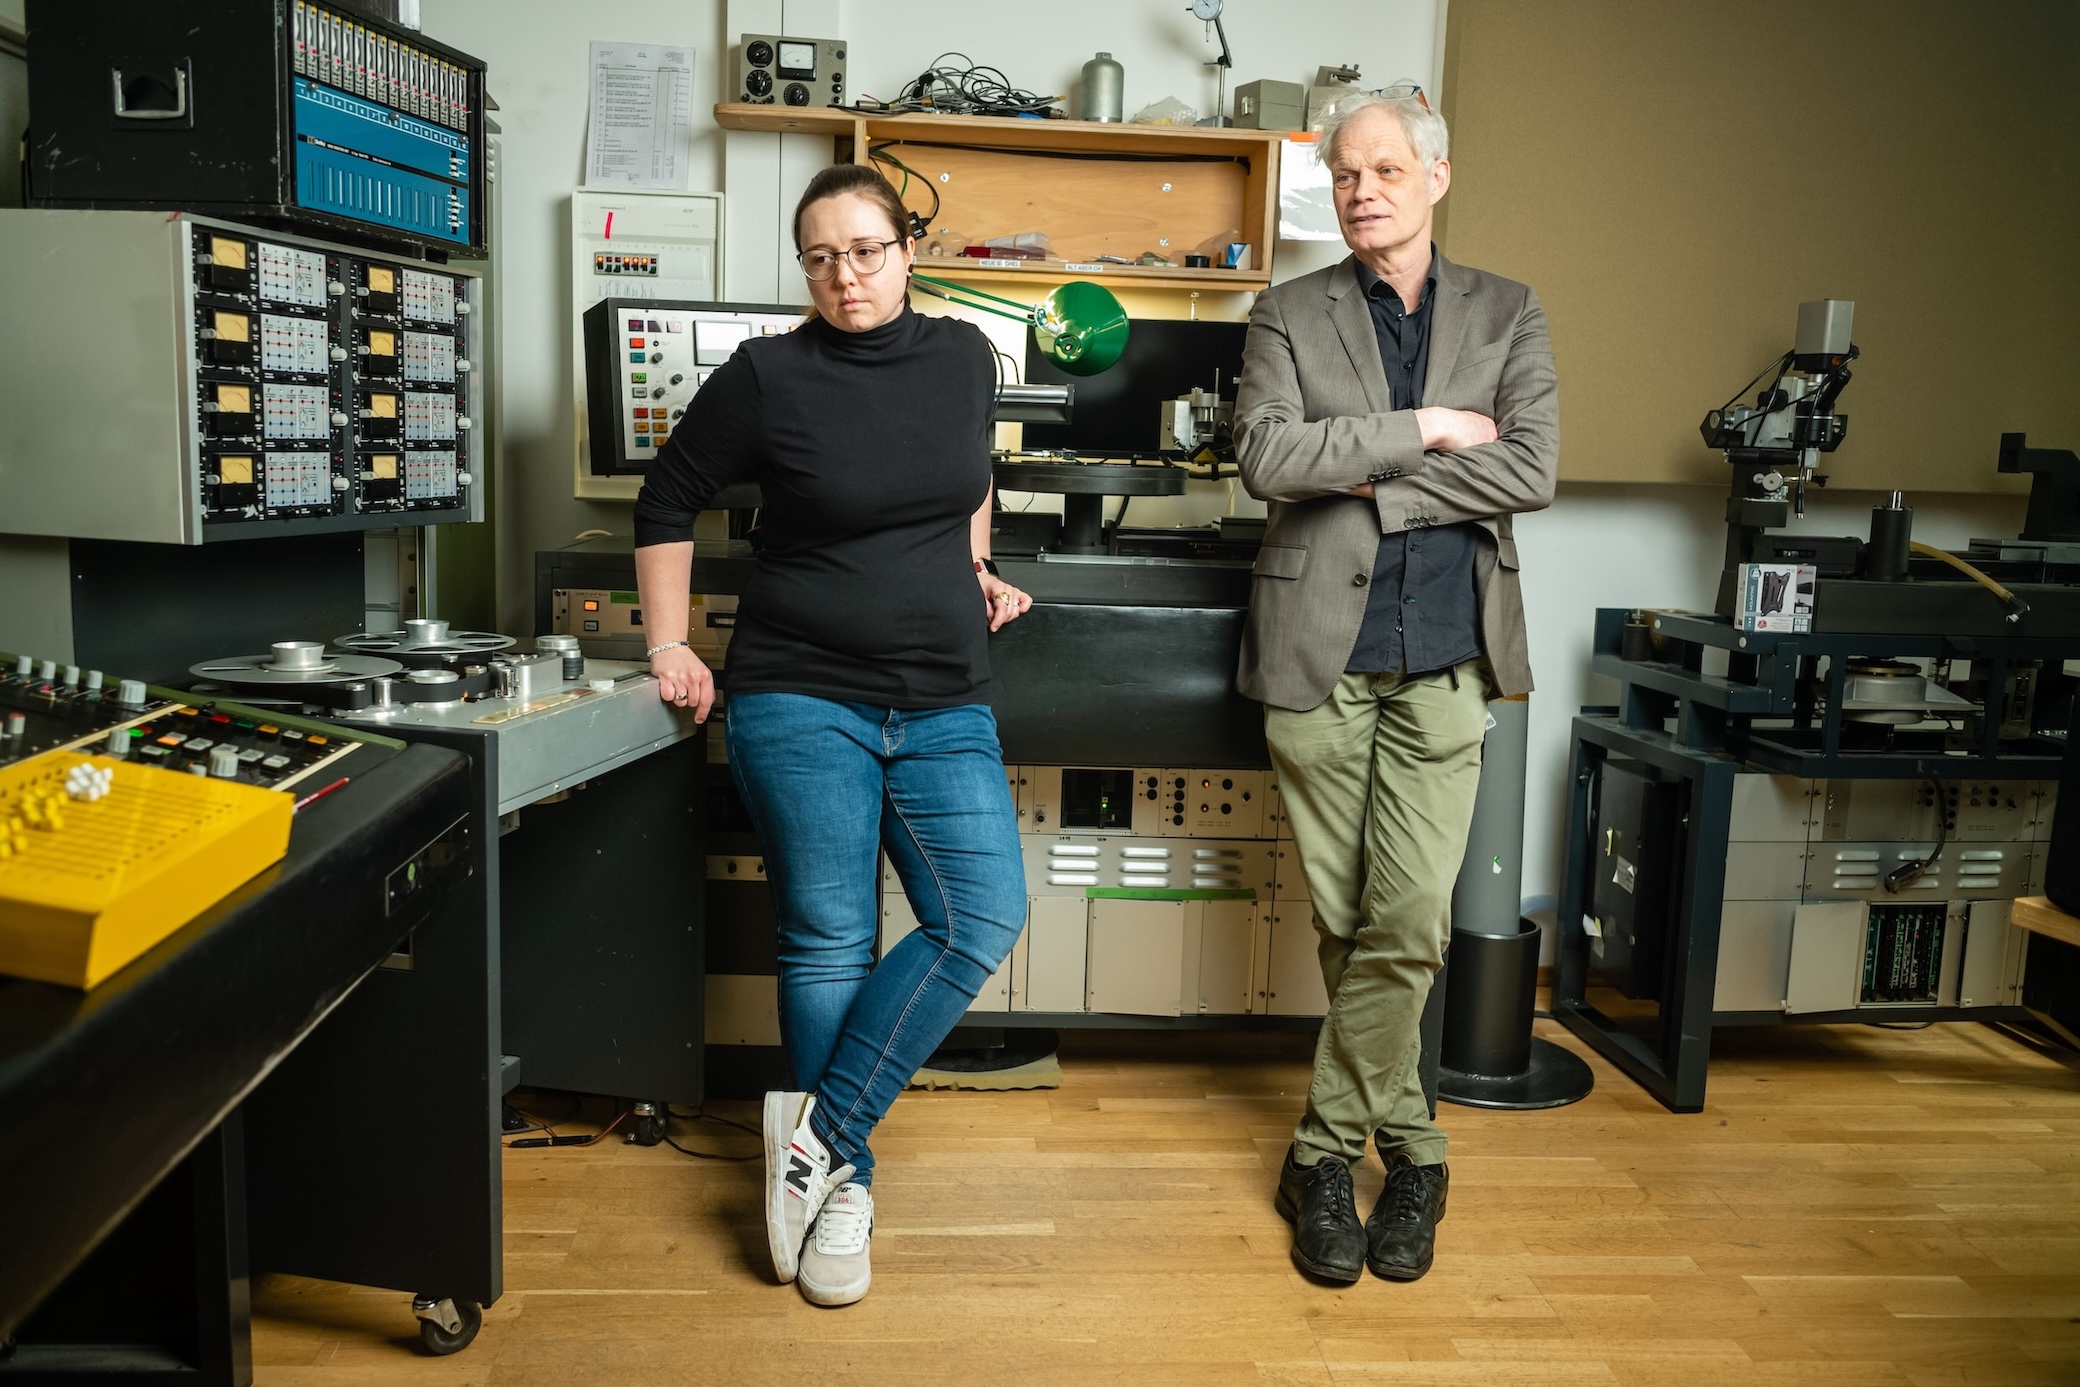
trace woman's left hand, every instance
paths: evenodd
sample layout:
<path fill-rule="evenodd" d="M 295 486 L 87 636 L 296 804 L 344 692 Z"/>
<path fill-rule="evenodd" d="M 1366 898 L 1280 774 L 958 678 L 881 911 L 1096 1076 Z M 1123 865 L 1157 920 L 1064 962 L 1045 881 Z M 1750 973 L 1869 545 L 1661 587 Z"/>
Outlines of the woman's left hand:
<path fill-rule="evenodd" d="M 984 597 L 989 620 L 989 630 L 993 633 L 1031 608 L 1032 602 L 1030 596 L 991 574 L 977 574 Z"/>

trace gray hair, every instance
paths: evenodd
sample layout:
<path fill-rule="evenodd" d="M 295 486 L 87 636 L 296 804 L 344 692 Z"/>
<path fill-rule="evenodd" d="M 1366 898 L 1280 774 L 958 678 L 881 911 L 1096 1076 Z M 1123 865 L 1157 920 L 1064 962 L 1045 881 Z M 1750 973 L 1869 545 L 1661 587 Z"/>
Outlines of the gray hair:
<path fill-rule="evenodd" d="M 1358 92 L 1333 102 L 1324 116 L 1318 149 L 1319 161 L 1326 166 L 1334 156 L 1338 141 L 1352 118 L 1365 109 L 1388 108 L 1399 118 L 1404 134 L 1427 173 L 1439 161 L 1449 157 L 1449 134 L 1445 120 L 1425 103 L 1420 87 L 1410 80 L 1388 86 L 1381 92 Z"/>

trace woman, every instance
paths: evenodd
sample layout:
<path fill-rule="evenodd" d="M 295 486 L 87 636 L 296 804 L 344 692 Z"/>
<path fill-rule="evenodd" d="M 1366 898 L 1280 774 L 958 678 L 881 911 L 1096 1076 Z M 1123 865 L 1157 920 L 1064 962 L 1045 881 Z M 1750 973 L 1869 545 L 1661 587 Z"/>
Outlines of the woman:
<path fill-rule="evenodd" d="M 684 642 L 694 516 L 723 484 L 750 477 L 762 486 L 762 543 L 730 646 L 726 719 L 731 771 L 762 839 L 779 922 L 780 1020 L 796 1091 L 765 1096 L 767 1226 L 776 1273 L 820 1305 L 852 1304 L 870 1285 L 872 1130 L 1008 953 L 1024 923 L 1025 893 L 1016 824 L 987 693 L 987 635 L 1027 610 L 1031 599 L 998 579 L 988 557 L 994 353 L 974 325 L 911 312 L 907 282 L 913 259 L 906 209 L 871 166 L 834 166 L 813 178 L 795 213 L 794 236 L 814 311 L 795 333 L 747 341 L 703 386 L 650 470 L 635 510 L 637 570 L 660 697 L 706 716 L 714 696 L 710 673 Z M 874 964 L 879 851 L 895 865 L 920 926 Z"/>

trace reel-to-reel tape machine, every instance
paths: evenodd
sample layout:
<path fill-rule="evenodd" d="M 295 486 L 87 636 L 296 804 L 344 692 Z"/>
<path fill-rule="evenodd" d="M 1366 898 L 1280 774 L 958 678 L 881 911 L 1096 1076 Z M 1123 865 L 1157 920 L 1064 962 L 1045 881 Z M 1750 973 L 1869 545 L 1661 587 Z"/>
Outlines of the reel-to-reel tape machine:
<path fill-rule="evenodd" d="M 379 728 L 407 740 L 419 735 L 467 750 L 498 766 L 496 795 L 503 814 L 583 778 L 687 737 L 695 728 L 689 711 L 664 705 L 644 664 L 586 659 L 573 635 L 546 635 L 524 643 L 500 633 L 455 630 L 442 619 L 418 619 L 396 632 L 347 634 L 328 642 L 303 639 L 276 641 L 267 652 L 210 659 L 190 666 L 194 692 L 234 696 L 247 706 L 303 711 L 310 716 Z"/>
<path fill-rule="evenodd" d="M 402 632 L 343 635 L 329 644 L 301 639 L 276 642 L 268 653 L 226 657 L 197 663 L 188 671 L 205 686 L 232 689 L 248 699 L 307 704 L 342 715 L 388 716 L 411 704 L 454 704 L 486 697 L 536 696 L 547 691 L 543 665 L 554 664 L 558 680 L 584 677 L 582 655 L 574 670 L 560 644 L 531 655 L 514 655 L 515 638 L 495 633 L 453 631 L 445 620 L 410 620 Z"/>

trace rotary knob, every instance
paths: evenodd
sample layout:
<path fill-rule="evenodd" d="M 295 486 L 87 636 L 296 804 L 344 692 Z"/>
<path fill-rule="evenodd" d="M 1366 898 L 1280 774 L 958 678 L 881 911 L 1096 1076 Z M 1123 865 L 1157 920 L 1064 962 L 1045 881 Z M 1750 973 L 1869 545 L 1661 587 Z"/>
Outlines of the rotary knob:
<path fill-rule="evenodd" d="M 46 659 L 38 666 L 37 677 L 40 682 L 47 683 L 53 682 L 56 678 L 58 667 L 54 660 Z"/>
<path fill-rule="evenodd" d="M 343 296 L 346 292 L 346 285 L 338 280 L 330 280 L 326 286 L 326 291 L 329 296 L 336 297 Z"/>
<path fill-rule="evenodd" d="M 228 779 L 237 777 L 239 767 L 238 749 L 234 746 L 221 744 L 210 749 L 208 764 L 208 772 L 211 777 Z"/>
<path fill-rule="evenodd" d="M 467 374 L 473 369 L 472 363 L 465 358 L 457 358 L 455 362 L 455 369 L 457 373 Z"/>
<path fill-rule="evenodd" d="M 331 487 L 334 492 L 343 493 L 349 489 L 349 482 L 345 477 L 334 475 L 331 479 Z"/>
<path fill-rule="evenodd" d="M 118 702 L 127 706 L 141 706 L 146 702 L 147 696 L 146 686 L 142 681 L 131 679 L 120 680 L 117 698 Z"/>
<path fill-rule="evenodd" d="M 455 421 L 455 425 L 458 431 L 466 431 L 473 427 L 472 422 L 467 416 L 462 416 L 458 415 Z"/>
<path fill-rule="evenodd" d="M 345 428 L 349 422 L 348 416 L 342 412 L 333 412 L 330 417 L 331 426 L 335 428 Z"/>
<path fill-rule="evenodd" d="M 349 355 L 343 347 L 335 345 L 329 349 L 330 360 L 336 363 L 345 361 Z"/>

